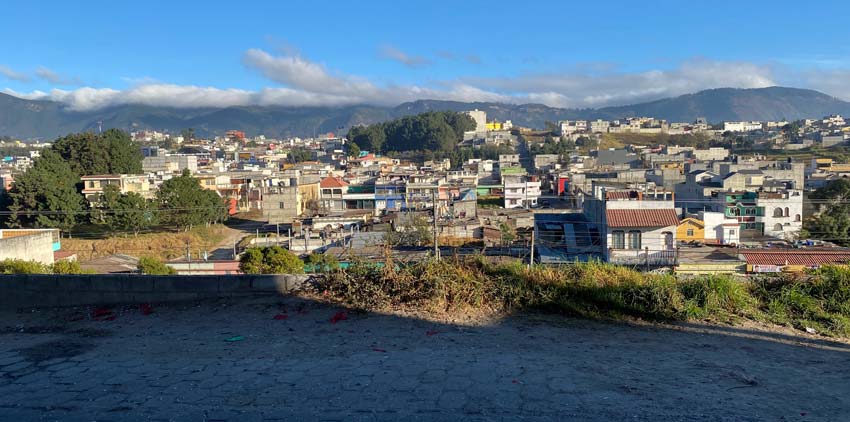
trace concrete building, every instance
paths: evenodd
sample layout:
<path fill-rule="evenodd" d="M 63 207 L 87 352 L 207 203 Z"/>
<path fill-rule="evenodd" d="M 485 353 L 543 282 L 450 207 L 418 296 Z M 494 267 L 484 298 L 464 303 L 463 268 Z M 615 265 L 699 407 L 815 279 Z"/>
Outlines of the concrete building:
<path fill-rule="evenodd" d="M 344 195 L 348 193 L 349 184 L 340 178 L 330 176 L 321 180 L 320 185 L 320 192 L 319 196 L 320 204 L 320 209 L 324 212 L 332 212 L 345 210 L 345 200 Z"/>
<path fill-rule="evenodd" d="M 297 185 L 281 186 L 267 188 L 264 194 L 263 201 L 263 210 L 268 224 L 290 224 L 303 213 L 303 201 Z"/>
<path fill-rule="evenodd" d="M 724 122 L 724 131 L 733 132 L 746 132 L 760 130 L 763 128 L 761 122 L 753 121 L 747 122 L 743 121 L 741 122 Z"/>
<path fill-rule="evenodd" d="M 476 126 L 475 132 L 487 132 L 487 125 L 486 112 L 476 109 L 474 110 L 464 112 L 468 115 L 476 122 Z"/>
<path fill-rule="evenodd" d="M 704 224 L 704 238 L 706 242 L 710 244 L 731 245 L 736 245 L 740 244 L 740 235 L 739 224 L 736 219 L 725 216 L 724 213 L 718 212 L 703 211 L 699 213 L 699 218 Z"/>
<path fill-rule="evenodd" d="M 725 160 L 729 156 L 730 152 L 728 149 L 720 147 L 713 147 L 706 149 L 696 149 L 692 150 L 691 154 L 696 160 L 703 161 L 718 161 Z"/>
<path fill-rule="evenodd" d="M 198 166 L 198 157 L 195 155 L 181 154 L 177 155 L 153 156 L 144 158 L 142 164 L 144 172 L 151 173 L 156 173 L 160 172 L 167 173 L 179 173 L 186 169 L 193 173 L 197 172 Z"/>
<path fill-rule="evenodd" d="M 99 201 L 104 188 L 109 185 L 117 185 L 120 193 L 124 194 L 131 193 L 136 193 L 147 199 L 152 198 L 156 190 L 147 175 L 136 175 L 118 174 L 110 175 L 90 175 L 80 177 L 83 184 L 82 193 L 91 205 Z"/>
<path fill-rule="evenodd" d="M 504 208 L 529 208 L 536 207 L 540 196 L 540 181 L 534 180 L 529 180 L 524 176 L 503 176 L 504 204 Z"/>
<path fill-rule="evenodd" d="M 675 241 L 677 227 L 679 223 L 678 215 L 673 203 L 673 194 L 669 192 L 649 192 L 614 190 L 601 186 L 595 186 L 591 195 L 586 195 L 583 204 L 583 211 L 590 224 L 596 227 L 600 234 L 603 253 L 608 262 L 632 265 L 673 265 L 676 261 Z"/>
<path fill-rule="evenodd" d="M 793 240 L 799 233 L 802 228 L 803 202 L 803 195 L 801 190 L 787 190 L 779 192 L 760 192 L 757 199 L 757 206 L 761 207 L 765 210 L 764 215 L 761 219 L 764 229 L 764 235 L 789 240 Z"/>
<path fill-rule="evenodd" d="M 60 250 L 60 233 L 58 229 L 2 229 L 0 232 L 0 260 L 11 259 L 15 259 L 27 261 L 35 261 L 47 265 L 54 264 L 54 252 Z"/>

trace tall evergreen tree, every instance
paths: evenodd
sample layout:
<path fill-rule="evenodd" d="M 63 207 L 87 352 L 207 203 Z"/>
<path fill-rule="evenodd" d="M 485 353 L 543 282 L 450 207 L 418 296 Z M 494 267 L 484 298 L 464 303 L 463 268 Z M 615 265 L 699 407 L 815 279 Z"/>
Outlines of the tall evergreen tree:
<path fill-rule="evenodd" d="M 69 232 L 78 222 L 83 213 L 84 207 L 84 199 L 77 189 L 76 185 L 79 180 L 78 174 L 73 171 L 68 161 L 52 150 L 45 150 L 41 157 L 37 158 L 31 168 L 17 178 L 9 194 L 10 204 L 8 208 L 11 212 L 9 224 L 16 227 L 51 228 L 57 228 Z"/>
<path fill-rule="evenodd" d="M 80 175 L 111 174 L 137 174 L 142 172 L 142 162 L 143 158 L 140 147 L 134 143 L 126 132 L 116 129 L 110 129 L 101 134 L 95 134 L 90 132 L 73 134 L 57 139 L 51 148 L 68 161 L 74 171 Z"/>

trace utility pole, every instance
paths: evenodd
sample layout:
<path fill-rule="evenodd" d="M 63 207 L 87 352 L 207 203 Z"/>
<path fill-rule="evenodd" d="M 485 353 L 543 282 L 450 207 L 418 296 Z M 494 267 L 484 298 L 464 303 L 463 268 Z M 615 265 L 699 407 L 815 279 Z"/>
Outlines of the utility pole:
<path fill-rule="evenodd" d="M 287 244 L 289 251 L 292 251 L 292 231 L 291 226 L 288 230 L 288 240 Z"/>
<path fill-rule="evenodd" d="M 432 192 L 433 216 L 434 221 L 433 226 L 433 233 L 434 251 L 434 255 L 437 260 L 441 259 L 440 258 L 438 239 L 438 228 L 437 224 L 438 216 L 438 211 L 436 197 L 436 191 Z"/>
<path fill-rule="evenodd" d="M 535 225 L 534 223 L 533 228 L 531 235 L 531 239 L 530 254 L 528 267 L 530 270 L 532 266 L 534 261 L 535 238 L 536 228 L 536 223 Z"/>
<path fill-rule="evenodd" d="M 280 232 L 279 223 L 276 223 L 276 232 L 277 240 L 279 243 Z"/>
<path fill-rule="evenodd" d="M 187 260 L 190 261 L 191 261 L 191 250 L 190 241 L 187 240 L 186 245 L 186 252 Z"/>

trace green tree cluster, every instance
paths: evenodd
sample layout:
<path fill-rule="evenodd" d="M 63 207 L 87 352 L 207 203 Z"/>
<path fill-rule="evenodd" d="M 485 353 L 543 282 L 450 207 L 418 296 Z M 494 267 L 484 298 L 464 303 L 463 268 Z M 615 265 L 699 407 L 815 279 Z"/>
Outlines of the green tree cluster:
<path fill-rule="evenodd" d="M 156 203 L 143 197 L 137 193 L 133 192 L 121 194 L 117 185 L 111 184 L 105 187 L 95 208 L 97 212 L 92 216 L 96 223 L 103 225 L 112 231 L 131 232 L 136 236 L 141 232 L 154 226 L 160 221 Z"/>
<path fill-rule="evenodd" d="M 341 267 L 338 260 L 335 256 L 323 253 L 313 252 L 306 257 L 305 264 L 312 272 L 321 273 L 327 273 L 335 271 Z"/>
<path fill-rule="evenodd" d="M 313 156 L 312 151 L 304 147 L 293 147 L 287 154 L 287 158 L 288 162 L 293 163 L 299 163 L 312 160 Z"/>
<path fill-rule="evenodd" d="M 304 273 L 304 262 L 295 255 L 280 246 L 273 246 L 269 247 L 255 247 L 249 248 L 241 255 L 239 267 L 242 272 L 248 274 L 299 274 Z"/>
<path fill-rule="evenodd" d="M 79 177 L 69 163 L 53 150 L 42 151 L 42 156 L 35 160 L 32 167 L 23 174 L 17 177 L 8 195 L 8 207 L 10 214 L 7 224 L 12 227 L 57 228 L 69 232 L 79 221 L 84 214 L 84 199 L 76 187 Z"/>
<path fill-rule="evenodd" d="M 171 275 L 176 274 L 176 270 L 162 262 L 162 261 L 154 257 L 144 256 L 138 260 L 137 268 L 140 273 L 148 275 Z"/>
<path fill-rule="evenodd" d="M 216 192 L 202 188 L 198 179 L 191 176 L 188 170 L 184 170 L 183 175 L 166 180 L 158 190 L 156 197 L 161 213 L 161 221 L 182 230 L 187 230 L 195 226 L 223 221 L 228 217 L 226 203 Z"/>
<path fill-rule="evenodd" d="M 89 132 L 72 134 L 54 141 L 52 149 L 68 162 L 74 172 L 81 176 L 103 174 L 137 174 L 142 172 L 142 162 L 143 158 L 140 147 L 134 143 L 127 132 L 115 129 L 110 129 L 100 134 L 96 134 Z"/>
<path fill-rule="evenodd" d="M 809 197 L 810 201 L 820 206 L 820 212 L 815 216 L 804 221 L 804 229 L 800 236 L 807 238 L 826 240 L 844 246 L 850 246 L 850 180 L 842 178 L 833 181 L 812 193 Z"/>
<path fill-rule="evenodd" d="M 547 135 L 545 143 L 536 143 L 531 146 L 530 151 L 531 155 L 546 154 L 556 154 L 563 157 L 576 150 L 576 143 L 568 138 L 560 138 L 557 140 Z"/>
<path fill-rule="evenodd" d="M 12 227 L 57 228 L 67 232 L 83 220 L 87 213 L 84 199 L 81 193 L 80 176 L 99 174 L 133 174 L 142 172 L 142 155 L 139 147 L 134 144 L 127 133 L 119 130 L 111 129 L 101 134 L 85 133 L 72 134 L 55 140 L 51 149 L 42 151 L 41 156 L 36 159 L 32 167 L 23 174 L 18 176 L 10 192 L 0 203 L 10 214 L 5 224 Z"/>
<path fill-rule="evenodd" d="M 448 111 L 438 112 L 428 112 L 413 116 L 407 116 L 387 122 L 366 126 L 355 126 L 348 132 L 348 138 L 361 149 L 380 153 L 422 150 L 439 151 L 449 151 L 455 149 L 464 132 L 475 129 L 475 121 L 466 114 Z"/>

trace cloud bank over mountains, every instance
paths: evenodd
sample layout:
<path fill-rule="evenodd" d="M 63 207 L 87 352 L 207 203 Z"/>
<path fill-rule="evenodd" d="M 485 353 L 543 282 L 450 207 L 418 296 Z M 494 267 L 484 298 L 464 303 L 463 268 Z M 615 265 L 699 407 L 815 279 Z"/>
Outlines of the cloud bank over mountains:
<path fill-rule="evenodd" d="M 17 92 L 7 88 L 6 93 L 22 98 L 58 101 L 77 111 L 89 111 L 122 104 L 138 104 L 182 108 L 192 107 L 265 106 L 328 106 L 366 104 L 390 106 L 420 99 L 433 99 L 469 102 L 540 103 L 555 107 L 577 108 L 619 105 L 664 98 L 719 87 L 760 88 L 788 83 L 801 87 L 817 89 L 844 99 L 850 99 L 850 70 L 836 69 L 791 70 L 746 62 L 722 61 L 700 58 L 684 61 L 671 68 L 631 72 L 605 66 L 583 66 L 566 72 L 540 72 L 498 77 L 461 77 L 418 84 L 380 83 L 367 78 L 342 72 L 309 60 L 295 50 L 271 53 L 262 49 L 249 49 L 242 54 L 241 61 L 246 70 L 260 75 L 269 82 L 269 86 L 258 90 L 174 84 L 144 78 L 125 89 L 89 87 L 78 78 L 65 76 L 42 66 L 31 74 L 0 64 L 0 76 L 25 83 L 37 78 L 61 87 L 46 91 Z M 434 59 L 407 53 L 386 44 L 379 49 L 379 57 L 410 68 L 431 66 L 433 59 L 463 60 L 474 66 L 483 62 L 479 57 L 439 52 Z"/>

